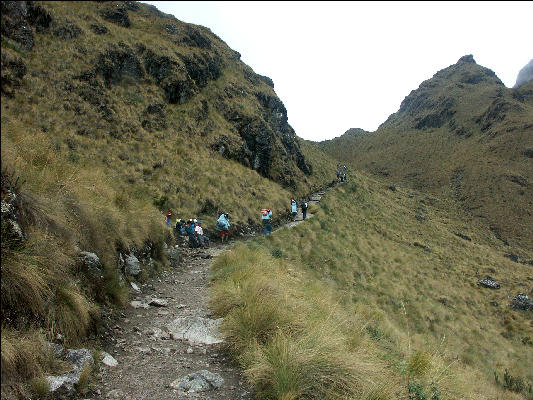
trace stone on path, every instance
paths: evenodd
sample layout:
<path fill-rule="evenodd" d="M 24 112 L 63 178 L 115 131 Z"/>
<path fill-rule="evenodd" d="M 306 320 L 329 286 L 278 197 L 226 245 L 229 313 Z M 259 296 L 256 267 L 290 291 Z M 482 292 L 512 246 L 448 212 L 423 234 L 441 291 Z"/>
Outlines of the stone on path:
<path fill-rule="evenodd" d="M 149 306 L 148 303 L 143 302 L 138 300 L 133 300 L 135 301 L 131 301 L 130 304 L 133 308 L 138 309 L 138 308 L 142 308 L 146 309 L 150 307 Z"/>
<path fill-rule="evenodd" d="M 223 342 L 223 339 L 219 335 L 218 327 L 224 318 L 214 319 L 191 316 L 187 317 L 178 318 L 169 323 L 167 327 L 170 332 L 173 339 L 182 340 L 187 340 L 193 343 L 214 344 Z"/>
<path fill-rule="evenodd" d="M 118 361 L 112 356 L 108 353 L 106 352 L 101 353 L 103 354 L 104 358 L 102 359 L 102 363 L 107 366 L 110 367 L 114 367 L 118 365 Z"/>
<path fill-rule="evenodd" d="M 168 301 L 164 299 L 156 298 L 154 297 L 149 300 L 148 303 L 150 306 L 159 307 L 164 307 L 168 306 Z"/>
<path fill-rule="evenodd" d="M 177 379 L 170 384 L 170 388 L 184 392 L 203 392 L 218 389 L 224 384 L 224 379 L 219 375 L 206 370 L 201 370 L 190 374 L 183 378 Z"/>

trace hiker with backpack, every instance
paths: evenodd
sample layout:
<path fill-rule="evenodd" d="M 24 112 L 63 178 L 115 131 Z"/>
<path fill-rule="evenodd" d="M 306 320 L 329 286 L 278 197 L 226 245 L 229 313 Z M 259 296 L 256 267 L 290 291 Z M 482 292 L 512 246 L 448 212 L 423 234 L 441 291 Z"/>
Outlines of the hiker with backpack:
<path fill-rule="evenodd" d="M 272 232 L 271 221 L 272 217 L 272 213 L 271 209 L 263 209 L 261 210 L 262 216 L 262 222 L 264 226 L 264 235 L 271 234 Z"/>
<path fill-rule="evenodd" d="M 217 225 L 216 227 L 221 233 L 221 240 L 223 243 L 225 238 L 227 242 L 229 233 L 230 221 L 229 223 L 230 216 L 226 213 L 222 213 L 219 217 L 217 221 Z"/>
<path fill-rule="evenodd" d="M 166 222 L 169 227 L 171 226 L 171 218 L 172 214 L 171 211 L 168 211 L 166 215 Z"/>
<path fill-rule="evenodd" d="M 301 204 L 301 208 L 303 216 L 303 220 L 307 219 L 306 218 L 306 216 L 308 205 L 307 201 L 303 201 Z"/>
<path fill-rule="evenodd" d="M 191 219 L 190 218 L 186 225 L 185 229 L 189 239 L 189 247 L 194 248 L 198 248 L 200 245 L 196 235 L 195 228 L 195 224 L 193 220 Z"/>
<path fill-rule="evenodd" d="M 296 221 L 297 211 L 297 204 L 295 200 L 291 198 L 291 209 L 293 220 L 294 221 Z"/>

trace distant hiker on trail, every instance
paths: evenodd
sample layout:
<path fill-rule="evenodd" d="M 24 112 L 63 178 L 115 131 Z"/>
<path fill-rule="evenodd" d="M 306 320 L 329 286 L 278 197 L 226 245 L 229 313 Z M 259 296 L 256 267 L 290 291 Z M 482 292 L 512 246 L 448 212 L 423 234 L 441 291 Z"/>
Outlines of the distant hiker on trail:
<path fill-rule="evenodd" d="M 171 226 L 171 218 L 172 214 L 169 210 L 166 215 L 166 222 L 169 227 Z"/>
<path fill-rule="evenodd" d="M 186 225 L 185 229 L 187 234 L 188 234 L 189 240 L 189 247 L 194 248 L 198 248 L 200 245 L 196 235 L 195 228 L 195 224 L 193 220 L 191 219 L 190 218 Z"/>
<path fill-rule="evenodd" d="M 297 204 L 295 200 L 291 198 L 291 209 L 293 220 L 294 221 L 296 220 L 297 210 Z"/>
<path fill-rule="evenodd" d="M 303 220 L 307 219 L 306 218 L 306 215 L 308 207 L 308 205 L 307 201 L 303 201 L 301 204 L 301 208 L 303 216 Z"/>
<path fill-rule="evenodd" d="M 195 231 L 201 247 L 208 247 L 209 245 L 209 238 L 203 234 L 203 229 L 201 226 L 201 221 L 197 221 L 197 224 L 195 228 Z"/>
<path fill-rule="evenodd" d="M 269 209 L 263 209 L 261 210 L 262 216 L 262 222 L 264 225 L 264 235 L 271 234 L 272 232 L 271 222 L 272 216 L 272 211 Z"/>
<path fill-rule="evenodd" d="M 342 177 L 341 181 L 344 182 L 346 182 L 347 169 L 346 165 L 343 165 L 342 170 L 343 168 L 342 173 Z"/>
<path fill-rule="evenodd" d="M 221 241 L 224 242 L 225 237 L 227 242 L 229 233 L 230 221 L 229 223 L 230 216 L 226 213 L 222 213 L 219 217 L 217 221 L 217 225 L 216 227 L 221 233 Z"/>

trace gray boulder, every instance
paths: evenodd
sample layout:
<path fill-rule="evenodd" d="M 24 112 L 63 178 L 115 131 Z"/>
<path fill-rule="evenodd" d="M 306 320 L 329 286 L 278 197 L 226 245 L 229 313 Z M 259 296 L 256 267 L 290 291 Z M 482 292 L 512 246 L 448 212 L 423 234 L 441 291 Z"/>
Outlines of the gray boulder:
<path fill-rule="evenodd" d="M 138 276 L 141 271 L 140 262 L 133 254 L 131 254 L 126 257 L 125 262 L 124 271 L 126 275 L 134 276 Z"/>
<path fill-rule="evenodd" d="M 478 285 L 486 288 L 495 289 L 500 289 L 500 284 L 495 281 L 494 280 L 492 277 L 488 276 L 487 277 L 477 282 Z"/>
<path fill-rule="evenodd" d="M 219 389 L 224 383 L 224 379 L 219 375 L 206 370 L 201 370 L 196 372 L 192 373 L 181 379 L 178 379 L 171 383 L 171 388 L 184 392 L 202 392 Z"/>
<path fill-rule="evenodd" d="M 179 254 L 179 250 L 176 248 L 170 248 L 166 250 L 167 257 L 169 261 L 171 267 L 175 267 L 179 266 L 180 259 Z"/>
<path fill-rule="evenodd" d="M 182 340 L 187 340 L 193 343 L 214 344 L 223 342 L 218 330 L 223 319 L 221 318 L 215 320 L 194 316 L 190 316 L 176 319 L 167 325 L 167 327 L 173 339 Z"/>
<path fill-rule="evenodd" d="M 73 395 L 76 391 L 75 386 L 79 381 L 82 372 L 85 367 L 94 365 L 94 360 L 90 350 L 86 349 L 77 349 L 73 350 L 69 350 L 63 355 L 62 359 L 72 364 L 72 369 L 69 373 L 57 376 L 47 376 L 46 379 L 49 384 L 49 390 L 57 395 Z"/>
<path fill-rule="evenodd" d="M 527 295 L 522 293 L 518 293 L 513 299 L 510 305 L 514 310 L 521 311 L 533 311 L 533 301 Z"/>
<path fill-rule="evenodd" d="M 98 279 L 103 279 L 102 266 L 98 256 L 94 253 L 83 251 L 79 253 L 79 258 L 82 265 L 82 269 L 86 271 L 91 277 Z"/>

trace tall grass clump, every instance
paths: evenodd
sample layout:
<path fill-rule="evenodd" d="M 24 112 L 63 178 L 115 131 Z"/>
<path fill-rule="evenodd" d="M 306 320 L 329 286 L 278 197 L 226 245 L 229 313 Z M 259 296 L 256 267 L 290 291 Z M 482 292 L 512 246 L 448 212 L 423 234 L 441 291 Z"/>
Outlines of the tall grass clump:
<path fill-rule="evenodd" d="M 259 398 L 294 399 L 358 398 L 366 393 L 377 393 L 385 387 L 376 376 L 384 376 L 383 364 L 362 347 L 351 346 L 347 338 L 349 322 L 355 323 L 354 316 L 340 312 L 330 290 L 316 282 L 306 282 L 304 275 L 293 265 L 251 245 L 242 245 L 221 255 L 214 263 L 212 275 L 213 286 L 210 307 L 218 316 L 225 317 L 221 328 L 226 337 L 227 346 L 245 370 L 245 374 L 256 388 Z"/>

